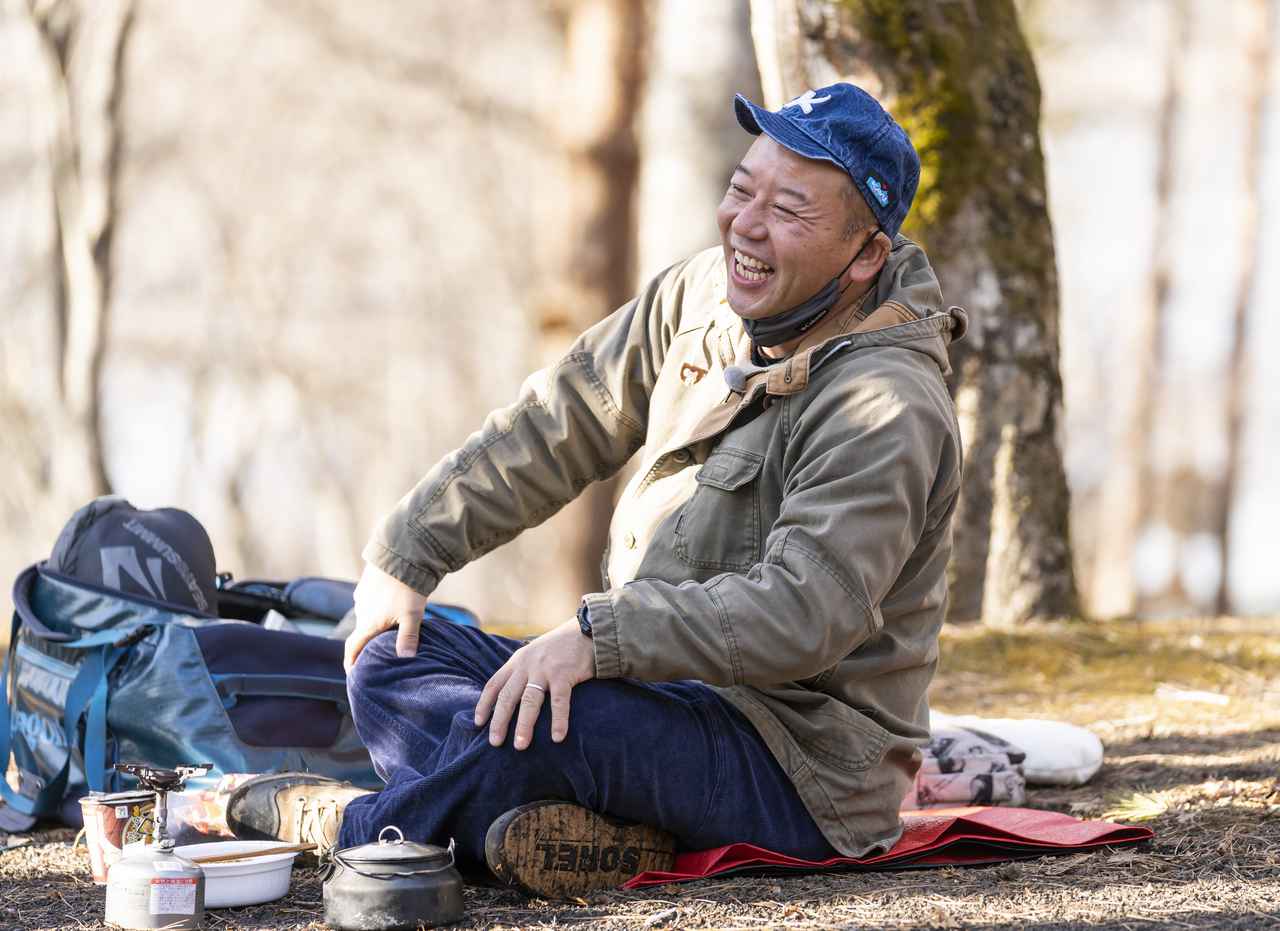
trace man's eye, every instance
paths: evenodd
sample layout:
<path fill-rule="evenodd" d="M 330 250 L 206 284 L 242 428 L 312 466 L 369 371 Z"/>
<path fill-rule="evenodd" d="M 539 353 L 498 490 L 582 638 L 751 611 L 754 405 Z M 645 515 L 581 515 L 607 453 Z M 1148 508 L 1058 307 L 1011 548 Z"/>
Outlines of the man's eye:
<path fill-rule="evenodd" d="M 730 192 L 742 196 L 746 196 L 747 194 L 746 190 L 738 184 L 734 183 L 730 183 L 729 188 Z"/>
<path fill-rule="evenodd" d="M 793 218 L 797 216 L 795 212 L 779 204 L 773 204 L 774 209 L 782 215 Z"/>

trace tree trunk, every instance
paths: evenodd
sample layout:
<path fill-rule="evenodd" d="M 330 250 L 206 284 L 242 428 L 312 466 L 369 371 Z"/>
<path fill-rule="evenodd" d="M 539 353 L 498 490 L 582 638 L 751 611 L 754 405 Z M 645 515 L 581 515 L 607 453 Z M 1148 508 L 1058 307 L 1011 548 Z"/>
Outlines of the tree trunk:
<path fill-rule="evenodd" d="M 1261 219 L 1258 201 L 1263 161 L 1260 156 L 1264 143 L 1264 111 L 1267 90 L 1270 86 L 1273 36 L 1276 25 L 1276 7 L 1265 0 L 1254 0 L 1256 16 L 1261 28 L 1252 34 L 1249 61 L 1250 83 L 1247 102 L 1247 139 L 1244 157 L 1245 213 L 1237 297 L 1232 320 L 1232 342 L 1228 362 L 1225 409 L 1227 425 L 1226 459 L 1219 493 L 1211 496 L 1216 505 L 1214 530 L 1219 541 L 1221 557 L 1221 578 L 1216 603 L 1217 613 L 1225 615 L 1233 612 L 1230 584 L 1232 522 L 1238 496 L 1250 369 L 1247 349 L 1249 336 L 1249 309 L 1253 302 Z"/>
<path fill-rule="evenodd" d="M 132 2 L 104 3 L 83 7 L 68 0 L 30 0 L 27 11 L 40 39 L 49 88 L 49 150 L 54 237 L 52 279 L 59 356 L 60 422 L 51 464 L 51 488 L 72 506 L 110 490 L 105 464 L 100 405 L 100 385 L 111 284 L 111 250 L 118 210 L 117 195 L 122 145 L 121 114 L 124 89 L 123 71 L 134 14 Z"/>
<path fill-rule="evenodd" d="M 561 101 L 557 107 L 559 140 L 569 162 L 565 223 L 568 237 L 554 287 L 540 300 L 538 365 L 549 365 L 562 355 L 574 337 L 633 297 L 635 256 L 635 197 L 640 165 L 636 130 L 646 67 L 646 17 L 644 0 L 574 0 L 565 4 L 566 67 Z M 570 566 L 569 573 L 580 592 L 596 591 L 600 584 L 600 569 L 615 493 L 615 482 L 601 482 L 589 487 L 559 518 L 561 549 Z"/>
<path fill-rule="evenodd" d="M 1143 368 L 1143 375 L 1135 381 L 1132 418 L 1127 431 L 1127 454 L 1133 476 L 1130 497 L 1119 494 L 1112 498 L 1103 516 L 1114 515 L 1115 532 L 1103 534 L 1099 558 L 1113 565 L 1122 560 L 1131 585 L 1129 602 L 1120 613 L 1150 614 L 1159 593 L 1145 590 L 1136 576 L 1132 556 L 1146 530 L 1158 519 L 1167 524 L 1167 514 L 1160 515 L 1160 502 L 1169 500 L 1174 479 L 1162 480 L 1155 469 L 1154 438 L 1161 390 L 1166 378 L 1165 334 L 1173 287 L 1173 188 L 1177 165 L 1177 128 L 1184 118 L 1184 67 L 1190 48 L 1192 32 L 1188 0 L 1177 0 L 1171 7 L 1171 36 L 1166 59 L 1166 72 L 1158 119 L 1155 233 L 1152 240 L 1152 294 L 1140 335 L 1140 343 L 1133 363 Z M 1179 589 L 1172 593 L 1174 605 L 1184 603 L 1185 595 Z M 1171 573 L 1171 588 L 1178 589 L 1178 572 Z M 1189 476 L 1181 475 L 1178 483 L 1186 483 Z"/>
<path fill-rule="evenodd" d="M 719 241 L 714 217 L 731 173 L 747 147 L 747 139 L 732 116 L 732 97 L 737 91 L 759 100 L 760 86 L 752 48 L 748 10 L 739 0 L 657 0 L 652 9 L 652 39 L 641 126 L 642 165 L 638 198 L 638 284 L 642 284 L 661 269 Z"/>
<path fill-rule="evenodd" d="M 1068 495 L 1058 436 L 1063 395 L 1058 366 L 1058 286 L 1039 135 L 1039 85 L 1012 0 L 981 0 L 944 4 L 921 0 L 753 0 L 753 25 L 767 102 L 774 107 L 805 88 L 843 79 L 859 85 L 881 100 L 912 137 L 923 161 L 920 187 L 904 231 L 927 249 L 948 299 L 971 310 L 970 336 L 953 348 L 956 399 L 966 446 L 965 472 L 955 526 L 950 617 L 1002 624 L 1077 613 L 1078 601 L 1069 538 Z"/>

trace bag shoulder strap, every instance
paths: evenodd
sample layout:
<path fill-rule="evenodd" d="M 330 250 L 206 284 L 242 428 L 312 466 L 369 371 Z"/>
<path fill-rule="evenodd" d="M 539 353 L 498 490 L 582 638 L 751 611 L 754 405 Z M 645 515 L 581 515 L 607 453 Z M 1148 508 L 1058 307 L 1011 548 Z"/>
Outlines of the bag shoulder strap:
<path fill-rule="evenodd" d="M 32 797 L 18 794 L 0 774 L 0 798 L 16 810 L 26 815 L 42 815 L 57 809 L 65 792 L 81 718 L 88 712 L 84 749 L 85 775 L 91 789 L 100 791 L 104 786 L 108 676 L 125 654 L 127 641 L 136 640 L 137 631 L 133 628 L 104 630 L 73 640 L 51 631 L 36 619 L 39 629 L 32 631 L 44 639 L 56 640 L 62 648 L 87 651 L 67 692 L 63 713 L 63 726 L 67 755 L 59 772 Z M 12 749 L 12 735 L 15 724 L 16 681 L 12 681 L 20 630 L 24 623 L 31 623 L 34 616 L 29 610 L 18 610 L 27 600 L 15 598 L 15 610 L 12 616 L 9 646 L 0 674 L 0 769 L 7 771 Z M 36 570 L 32 567 L 20 575 L 15 587 L 15 595 L 20 585 L 30 586 Z"/>

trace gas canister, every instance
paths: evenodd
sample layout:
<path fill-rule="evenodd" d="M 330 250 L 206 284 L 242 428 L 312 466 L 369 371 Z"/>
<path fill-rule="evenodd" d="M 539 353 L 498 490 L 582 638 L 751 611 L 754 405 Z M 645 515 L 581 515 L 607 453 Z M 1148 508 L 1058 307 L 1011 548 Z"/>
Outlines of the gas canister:
<path fill-rule="evenodd" d="M 204 873 L 200 866 L 175 854 L 174 845 L 165 828 L 168 792 L 180 789 L 187 778 L 208 772 L 212 764 L 182 766 L 169 770 L 138 764 L 117 764 L 118 771 L 136 776 L 143 787 L 155 793 L 155 807 L 152 822 L 152 844 L 131 849 L 108 869 L 105 919 L 108 924 L 124 929 L 182 931 L 192 931 L 201 927 L 204 915 Z"/>

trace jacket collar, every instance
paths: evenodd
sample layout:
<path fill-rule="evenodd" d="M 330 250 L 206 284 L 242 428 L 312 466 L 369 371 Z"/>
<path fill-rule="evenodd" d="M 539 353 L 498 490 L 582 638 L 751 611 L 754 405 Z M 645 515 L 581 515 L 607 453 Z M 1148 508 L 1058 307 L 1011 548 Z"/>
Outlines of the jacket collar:
<path fill-rule="evenodd" d="M 744 394 L 763 379 L 766 393 L 779 396 L 797 393 L 807 387 L 812 372 L 832 357 L 845 350 L 877 346 L 903 346 L 931 357 L 944 376 L 951 373 L 947 349 L 949 343 L 962 338 L 967 328 L 967 313 L 957 306 L 942 311 L 942 296 L 938 281 L 922 248 L 904 237 L 898 236 L 873 289 L 855 308 L 820 324 L 789 357 L 762 368 L 751 361 L 750 342 L 738 316 L 724 303 L 725 325 L 733 344 L 733 362 L 725 367 L 725 379 L 731 390 Z"/>

